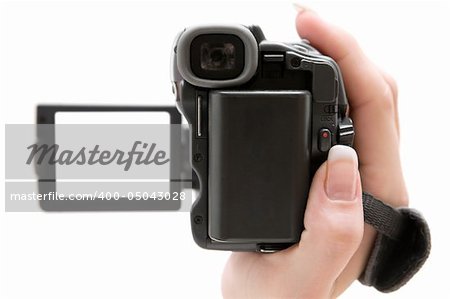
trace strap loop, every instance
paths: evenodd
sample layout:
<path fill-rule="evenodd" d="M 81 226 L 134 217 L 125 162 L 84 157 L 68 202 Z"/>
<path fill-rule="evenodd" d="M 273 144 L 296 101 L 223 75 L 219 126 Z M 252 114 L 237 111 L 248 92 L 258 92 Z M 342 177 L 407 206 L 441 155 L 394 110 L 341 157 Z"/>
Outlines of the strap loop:
<path fill-rule="evenodd" d="M 378 233 L 372 252 L 367 263 L 366 268 L 359 278 L 360 282 L 366 285 L 373 286 L 378 290 L 382 292 L 391 292 L 398 289 L 409 281 L 422 266 L 428 258 L 431 247 L 431 239 L 428 225 L 422 215 L 418 212 L 412 209 L 404 208 L 395 209 L 385 204 L 368 193 L 363 193 L 364 221 L 375 228 Z"/>
<path fill-rule="evenodd" d="M 372 226 L 380 233 L 394 240 L 398 240 L 402 233 L 404 228 L 405 220 L 406 220 L 400 212 L 385 204 L 381 201 L 373 197 L 371 194 L 363 192 L 362 198 L 363 202 L 364 216 L 364 221 Z"/>

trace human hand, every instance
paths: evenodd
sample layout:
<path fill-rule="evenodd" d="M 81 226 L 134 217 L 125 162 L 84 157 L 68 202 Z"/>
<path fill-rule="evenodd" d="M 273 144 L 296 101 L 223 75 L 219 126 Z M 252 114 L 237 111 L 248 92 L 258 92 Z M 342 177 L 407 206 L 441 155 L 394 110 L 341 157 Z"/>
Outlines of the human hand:
<path fill-rule="evenodd" d="M 393 79 L 375 66 L 364 54 L 353 37 L 344 31 L 323 21 L 313 12 L 307 10 L 299 12 L 296 21 L 297 30 L 300 36 L 310 41 L 312 45 L 324 54 L 330 56 L 339 64 L 350 104 L 350 115 L 353 120 L 356 133 L 354 146 L 359 156 L 359 171 L 358 173 L 356 154 L 349 148 L 338 146 L 330 150 L 328 161 L 323 164 L 316 173 L 311 186 L 304 222 L 305 228 L 302 234 L 300 243 L 280 252 L 268 255 L 256 253 L 233 253 L 230 258 L 224 271 L 222 286 L 224 297 L 230 298 L 333 298 L 342 293 L 363 271 L 372 248 L 376 233 L 373 228 L 363 223 L 363 214 L 361 200 L 361 182 L 363 190 L 395 207 L 408 205 L 408 198 L 401 169 L 399 153 L 399 130 L 397 106 L 397 88 Z"/>

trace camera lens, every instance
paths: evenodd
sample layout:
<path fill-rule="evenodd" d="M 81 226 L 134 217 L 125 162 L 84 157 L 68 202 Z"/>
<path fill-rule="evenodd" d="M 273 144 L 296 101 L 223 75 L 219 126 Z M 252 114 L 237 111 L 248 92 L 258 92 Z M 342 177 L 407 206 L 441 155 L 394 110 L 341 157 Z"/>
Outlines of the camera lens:
<path fill-rule="evenodd" d="M 223 80 L 235 78 L 241 74 L 244 68 L 245 61 L 244 56 L 244 44 L 237 36 L 230 34 L 203 34 L 205 35 L 200 35 L 192 40 L 190 52 L 191 68 L 194 74 L 199 77 L 204 79 Z"/>
<path fill-rule="evenodd" d="M 235 68 L 235 46 L 231 43 L 223 43 L 219 44 L 215 43 L 210 43 L 206 42 L 201 45 L 201 68 L 204 70 L 229 70 Z"/>

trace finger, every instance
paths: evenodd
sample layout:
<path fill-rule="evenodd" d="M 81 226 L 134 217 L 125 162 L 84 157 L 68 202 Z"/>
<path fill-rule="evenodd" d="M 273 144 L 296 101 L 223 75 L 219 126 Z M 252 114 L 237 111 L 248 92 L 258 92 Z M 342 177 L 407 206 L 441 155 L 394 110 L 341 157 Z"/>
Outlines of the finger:
<path fill-rule="evenodd" d="M 274 255 L 275 257 L 268 256 L 267 259 L 289 259 L 290 271 L 296 275 L 291 275 L 295 281 L 303 281 L 302 285 L 310 286 L 302 295 L 307 296 L 320 297 L 319 294 L 329 297 L 329 291 L 333 289 L 334 282 L 346 266 L 351 258 L 357 250 L 363 237 L 364 228 L 363 213 L 361 197 L 361 187 L 356 153 L 352 148 L 340 145 L 336 145 L 330 150 L 328 161 L 322 165 L 316 173 L 311 186 L 307 207 L 304 220 L 305 229 L 302 234 L 299 244 Z"/>
<path fill-rule="evenodd" d="M 394 103 L 394 112 L 395 122 L 398 136 L 400 139 L 400 127 L 398 109 L 398 87 L 396 82 L 390 74 L 389 74 L 385 71 L 379 68 L 379 71 L 389 86 L 391 91 Z"/>
<path fill-rule="evenodd" d="M 403 205 L 407 202 L 401 169 L 399 153 L 399 143 L 395 118 L 395 106 L 391 88 L 377 68 L 366 57 L 353 37 L 343 30 L 327 23 L 319 18 L 317 14 L 310 11 L 305 11 L 298 14 L 296 21 L 297 30 L 302 37 L 308 39 L 312 45 L 326 55 L 330 56 L 338 63 L 341 70 L 350 104 L 350 114 L 355 125 L 355 147 L 359 153 L 361 174 L 365 191 L 369 192 L 395 206 Z M 382 187 L 379 182 L 386 182 Z"/>
<path fill-rule="evenodd" d="M 298 14 L 296 21 L 296 27 L 300 36 L 309 40 L 313 46 L 326 55 L 330 56 L 338 63 L 343 74 L 344 80 L 352 83 L 345 86 L 347 93 L 352 100 L 352 108 L 356 109 L 361 106 L 374 102 L 378 103 L 383 101 L 385 91 L 389 87 L 383 79 L 382 75 L 378 71 L 376 67 L 366 58 L 355 39 L 351 35 L 339 28 L 331 25 L 322 20 L 316 13 L 309 11 L 305 11 Z"/>

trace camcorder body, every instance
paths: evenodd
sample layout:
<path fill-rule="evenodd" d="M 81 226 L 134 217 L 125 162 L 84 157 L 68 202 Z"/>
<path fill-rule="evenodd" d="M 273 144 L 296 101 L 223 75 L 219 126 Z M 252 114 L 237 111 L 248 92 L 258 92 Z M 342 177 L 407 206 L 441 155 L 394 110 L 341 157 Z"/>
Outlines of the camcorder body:
<path fill-rule="evenodd" d="M 330 58 L 321 54 L 304 40 L 297 43 L 268 42 L 259 26 L 226 25 L 194 26 L 183 30 L 176 38 L 172 54 L 171 78 L 177 107 L 190 125 L 190 151 L 197 196 L 191 210 L 191 223 L 194 240 L 202 248 L 224 250 L 270 252 L 284 249 L 298 242 L 303 228 L 303 219 L 312 177 L 319 166 L 326 160 L 328 151 L 335 144 L 352 145 L 354 133 L 352 122 L 348 115 L 348 106 L 341 74 L 337 64 Z"/>

